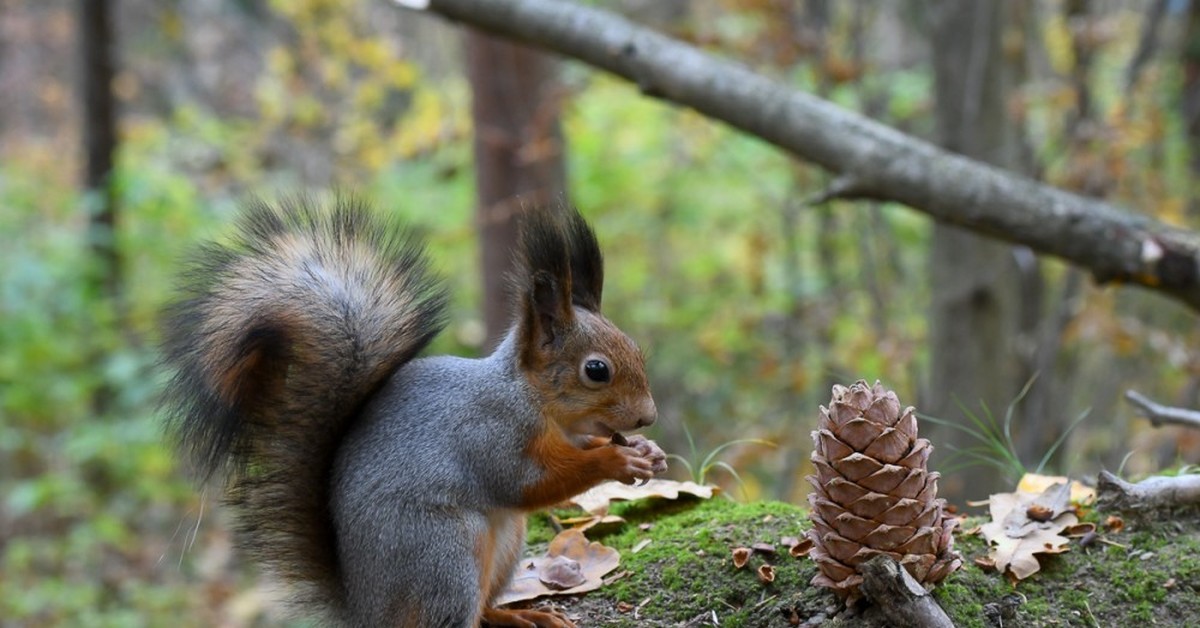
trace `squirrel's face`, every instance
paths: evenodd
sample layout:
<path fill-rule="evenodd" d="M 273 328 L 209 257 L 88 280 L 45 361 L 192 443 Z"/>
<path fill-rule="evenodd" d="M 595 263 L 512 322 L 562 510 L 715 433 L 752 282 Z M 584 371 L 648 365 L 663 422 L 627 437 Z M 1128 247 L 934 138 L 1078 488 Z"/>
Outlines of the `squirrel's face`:
<path fill-rule="evenodd" d="M 573 325 L 555 338 L 554 346 L 544 346 L 539 364 L 525 373 L 542 399 L 546 416 L 551 417 L 568 433 L 579 436 L 611 437 L 615 433 L 635 430 L 651 425 L 657 417 L 657 411 L 646 376 L 644 356 L 633 341 L 603 316 L 580 308 L 575 308 Z"/>

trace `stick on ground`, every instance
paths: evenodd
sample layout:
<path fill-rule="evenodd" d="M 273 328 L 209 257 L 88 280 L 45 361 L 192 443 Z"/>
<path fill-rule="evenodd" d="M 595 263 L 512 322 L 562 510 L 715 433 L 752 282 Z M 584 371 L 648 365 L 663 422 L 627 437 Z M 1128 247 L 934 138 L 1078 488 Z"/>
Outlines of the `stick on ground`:
<path fill-rule="evenodd" d="M 863 577 L 862 590 L 889 626 L 916 628 L 955 628 L 953 623 L 929 593 L 903 568 L 892 558 L 880 554 L 863 565 L 859 570 Z"/>
<path fill-rule="evenodd" d="M 1114 510 L 1124 513 L 1135 513 L 1141 515 L 1156 511 L 1188 507 L 1200 507 L 1200 474 L 1190 474 L 1171 477 L 1159 476 L 1150 478 L 1135 484 L 1127 482 L 1106 471 L 1101 471 L 1097 484 L 1097 501 L 1101 511 Z"/>

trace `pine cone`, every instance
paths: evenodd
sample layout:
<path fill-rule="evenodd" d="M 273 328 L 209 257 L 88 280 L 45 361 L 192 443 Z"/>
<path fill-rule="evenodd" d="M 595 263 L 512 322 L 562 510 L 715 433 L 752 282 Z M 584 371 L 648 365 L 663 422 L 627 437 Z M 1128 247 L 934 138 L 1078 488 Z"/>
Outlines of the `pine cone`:
<path fill-rule="evenodd" d="M 870 388 L 862 379 L 848 388 L 835 384 L 829 409 L 821 407 L 818 429 L 812 433 L 815 447 L 811 458 L 817 474 L 807 478 L 815 490 L 809 496 L 813 529 L 808 533 L 814 545 L 810 555 L 821 569 L 811 583 L 832 589 L 849 603 L 860 597 L 858 566 L 880 553 L 893 557 L 918 581 L 930 588 L 960 566 L 962 559 L 952 548 L 952 530 L 958 521 L 943 514 L 944 500 L 935 498 L 938 473 L 927 471 L 927 460 L 933 448 L 927 439 L 917 438 L 917 425 L 913 407 L 902 410 L 896 394 L 877 382 Z"/>

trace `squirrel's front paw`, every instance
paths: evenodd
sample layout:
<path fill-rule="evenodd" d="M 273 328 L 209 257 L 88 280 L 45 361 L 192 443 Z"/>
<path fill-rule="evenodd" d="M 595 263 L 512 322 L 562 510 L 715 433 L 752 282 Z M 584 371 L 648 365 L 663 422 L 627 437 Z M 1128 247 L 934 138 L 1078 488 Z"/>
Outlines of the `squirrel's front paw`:
<path fill-rule="evenodd" d="M 652 463 L 652 472 L 657 475 L 667 470 L 666 454 L 656 443 L 641 435 L 634 435 L 627 438 L 627 446 L 638 451 L 641 456 Z"/>
<path fill-rule="evenodd" d="M 626 484 L 631 484 L 641 480 L 650 480 L 654 474 L 655 463 L 633 447 L 620 445 L 612 445 L 608 452 L 611 452 L 610 464 L 606 474 L 610 478 Z"/>

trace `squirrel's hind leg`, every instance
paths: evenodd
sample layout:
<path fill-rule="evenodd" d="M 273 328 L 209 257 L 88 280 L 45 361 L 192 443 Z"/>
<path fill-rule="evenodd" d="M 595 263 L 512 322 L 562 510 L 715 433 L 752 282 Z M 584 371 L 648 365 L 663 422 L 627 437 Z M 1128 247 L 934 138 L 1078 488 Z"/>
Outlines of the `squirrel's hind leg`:
<path fill-rule="evenodd" d="M 425 510 L 378 509 L 371 513 L 375 517 L 376 527 L 358 526 L 339 535 L 348 614 L 352 619 L 346 623 L 354 627 L 447 628 L 478 628 L 483 599 L 479 587 L 479 577 L 472 560 L 476 537 L 484 527 L 483 517 Z M 379 534 L 380 530 L 392 531 L 391 535 Z"/>
<path fill-rule="evenodd" d="M 482 611 L 483 626 L 496 627 L 535 628 L 576 628 L 575 624 L 560 613 L 520 609 L 509 610 L 492 608 L 491 601 L 504 591 L 513 575 L 524 547 L 525 533 L 525 514 L 519 511 L 497 511 L 488 516 L 488 529 L 480 543 L 480 568 L 487 604 Z"/>

